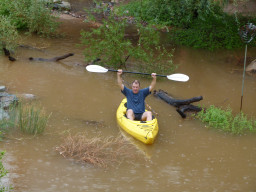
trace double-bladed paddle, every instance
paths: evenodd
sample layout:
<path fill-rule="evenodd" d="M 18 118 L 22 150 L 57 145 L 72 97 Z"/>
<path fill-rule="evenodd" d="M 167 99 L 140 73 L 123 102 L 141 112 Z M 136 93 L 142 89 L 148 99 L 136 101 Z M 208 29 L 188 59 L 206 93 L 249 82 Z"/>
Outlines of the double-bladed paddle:
<path fill-rule="evenodd" d="M 167 75 L 161 75 L 157 74 L 156 76 L 165 77 L 167 77 L 167 79 L 177 81 L 185 82 L 189 80 L 189 77 L 188 76 L 184 74 L 176 73 L 177 74 Z M 87 67 L 86 65 L 86 70 L 90 72 L 103 73 L 105 73 L 109 71 L 116 72 L 119 70 L 107 69 L 101 66 L 97 65 L 88 65 Z M 150 75 L 152 74 L 146 73 L 137 72 L 125 71 L 121 71 L 124 73 L 140 74 L 145 75 Z"/>

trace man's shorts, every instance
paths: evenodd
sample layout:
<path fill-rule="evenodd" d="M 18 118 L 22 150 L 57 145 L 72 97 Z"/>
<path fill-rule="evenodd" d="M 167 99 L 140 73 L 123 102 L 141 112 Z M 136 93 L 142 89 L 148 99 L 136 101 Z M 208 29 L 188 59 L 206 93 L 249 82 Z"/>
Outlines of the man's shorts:
<path fill-rule="evenodd" d="M 143 113 L 134 113 L 135 119 L 133 120 L 139 120 L 140 121 L 142 117 Z"/>

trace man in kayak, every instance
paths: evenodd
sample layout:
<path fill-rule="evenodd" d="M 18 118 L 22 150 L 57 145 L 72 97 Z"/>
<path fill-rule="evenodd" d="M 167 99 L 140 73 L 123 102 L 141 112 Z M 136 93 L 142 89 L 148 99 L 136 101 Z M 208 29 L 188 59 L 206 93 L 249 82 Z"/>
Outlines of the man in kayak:
<path fill-rule="evenodd" d="M 121 92 L 126 96 L 127 100 L 127 110 L 126 115 L 128 119 L 133 120 L 149 121 L 152 120 L 152 112 L 150 111 L 145 111 L 145 99 L 151 92 L 154 88 L 156 83 L 156 73 L 152 73 L 151 75 L 153 79 L 149 87 L 142 89 L 140 89 L 140 83 L 138 80 L 134 80 L 132 84 L 132 89 L 130 89 L 125 86 L 124 85 L 121 77 L 122 73 L 122 69 L 119 69 L 117 73 L 117 78 L 118 84 L 121 88 Z"/>

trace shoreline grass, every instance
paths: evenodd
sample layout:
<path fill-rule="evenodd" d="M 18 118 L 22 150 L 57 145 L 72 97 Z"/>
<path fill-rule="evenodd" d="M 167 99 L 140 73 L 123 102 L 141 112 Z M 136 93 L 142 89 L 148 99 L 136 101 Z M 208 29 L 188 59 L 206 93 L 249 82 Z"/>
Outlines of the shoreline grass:
<path fill-rule="evenodd" d="M 1 120 L 0 121 L 0 129 L 2 132 L 6 132 L 12 129 L 12 128 L 19 129 L 20 129 L 21 132 L 35 135 L 43 133 L 47 125 L 48 120 L 50 116 L 46 114 L 45 110 L 39 104 L 35 103 L 29 103 L 17 102 L 10 106 L 8 110 L 9 118 L 5 118 Z"/>
<path fill-rule="evenodd" d="M 233 115 L 232 110 L 228 107 L 226 110 L 216 107 L 212 104 L 210 107 L 199 112 L 195 117 L 199 119 L 203 122 L 208 124 L 209 126 L 218 130 L 220 130 L 236 135 L 242 135 L 248 133 L 255 133 L 256 131 L 256 120 L 250 119 L 247 116 L 247 115 L 242 112 L 239 113 L 235 115 Z"/>
<path fill-rule="evenodd" d="M 18 118 L 17 122 L 18 126 L 22 132 L 32 134 L 34 135 L 43 133 L 46 127 L 50 115 L 47 115 L 42 107 L 38 105 L 34 104 L 27 104 L 19 103 L 17 107 L 18 114 Z"/>

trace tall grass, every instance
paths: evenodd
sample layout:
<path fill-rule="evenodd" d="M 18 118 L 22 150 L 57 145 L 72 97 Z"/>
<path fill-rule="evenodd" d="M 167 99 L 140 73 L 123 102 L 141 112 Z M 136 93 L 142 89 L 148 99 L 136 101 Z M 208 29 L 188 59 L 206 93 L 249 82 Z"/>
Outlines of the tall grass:
<path fill-rule="evenodd" d="M 43 133 L 47 124 L 49 117 L 50 116 L 46 114 L 43 108 L 37 105 L 33 104 L 26 104 L 20 103 L 17 108 L 18 114 L 17 125 L 20 129 L 21 131 L 25 133 L 34 134 L 34 135 Z"/>
<path fill-rule="evenodd" d="M 1 120 L 0 121 L 0 129 L 2 132 L 6 132 L 10 130 L 12 128 L 16 128 L 20 129 L 23 133 L 33 134 L 34 135 L 43 133 L 47 125 L 48 120 L 50 116 L 46 114 L 45 110 L 38 104 L 34 103 L 26 103 L 18 102 L 20 103 L 16 103 L 9 107 L 8 114 L 9 114 L 9 118 L 5 118 Z"/>
<path fill-rule="evenodd" d="M 256 132 L 256 121 L 252 119 L 249 119 L 243 112 L 239 113 L 234 116 L 231 109 L 229 107 L 225 110 L 214 106 L 215 105 L 211 105 L 208 109 L 203 110 L 199 112 L 196 116 L 198 118 L 203 122 L 207 123 L 210 127 L 227 132 L 238 135 L 239 134 L 244 134 L 250 132 Z"/>
<path fill-rule="evenodd" d="M 2 178 L 7 175 L 8 172 L 3 165 L 2 160 L 3 157 L 5 153 L 6 152 L 2 151 L 0 153 L 0 179 L 1 182 L 1 177 Z M 8 190 L 9 189 L 1 184 L 3 183 L 0 182 L 0 192 L 3 192 Z"/>

